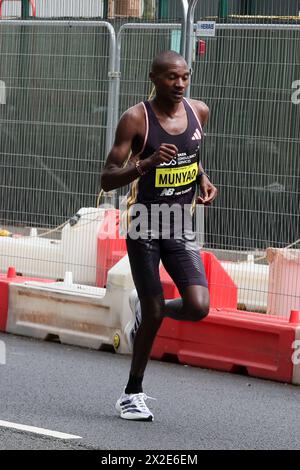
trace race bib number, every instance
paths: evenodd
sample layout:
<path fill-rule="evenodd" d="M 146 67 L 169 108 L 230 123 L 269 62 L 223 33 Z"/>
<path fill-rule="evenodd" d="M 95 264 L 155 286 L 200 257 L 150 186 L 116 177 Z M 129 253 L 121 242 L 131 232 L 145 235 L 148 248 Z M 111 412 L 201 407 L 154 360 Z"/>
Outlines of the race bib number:
<path fill-rule="evenodd" d="M 198 162 L 193 163 L 193 164 L 177 168 L 157 168 L 156 171 L 155 187 L 175 187 L 184 186 L 189 184 L 195 181 L 198 173 Z"/>

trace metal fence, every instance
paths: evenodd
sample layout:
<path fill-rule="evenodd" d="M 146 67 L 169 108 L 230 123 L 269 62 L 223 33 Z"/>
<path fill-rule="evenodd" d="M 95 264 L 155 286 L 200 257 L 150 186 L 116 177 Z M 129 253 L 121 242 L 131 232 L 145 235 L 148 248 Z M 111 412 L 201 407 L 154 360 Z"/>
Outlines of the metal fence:
<path fill-rule="evenodd" d="M 110 95 L 109 72 L 114 62 L 114 32 L 110 23 L 100 22 L 18 22 L 8 23 L 1 21 L 0 26 L 0 62 L 2 93 L 5 88 L 6 104 L 0 106 L 0 219 L 7 224 L 49 226 L 59 224 L 83 206 L 94 206 L 99 186 L 99 175 L 105 158 L 107 134 L 111 131 L 109 127 Z"/>
<path fill-rule="evenodd" d="M 216 37 L 206 40 L 206 53 L 195 60 L 193 82 L 191 94 L 204 100 L 211 108 L 211 118 L 208 125 L 203 161 L 211 176 L 220 190 L 218 202 L 210 210 L 210 215 L 207 219 L 206 241 L 210 247 L 229 249 L 264 249 L 269 246 L 284 247 L 299 238 L 300 179 L 299 172 L 299 141 L 300 107 L 292 102 L 293 84 L 300 76 L 300 26 L 236 25 L 218 25 Z"/>
<path fill-rule="evenodd" d="M 125 66 L 127 50 L 123 49 L 124 57 L 116 56 L 115 31 L 119 31 L 119 41 L 123 36 L 126 8 L 118 20 L 113 18 L 111 22 L 32 20 L 0 20 L 0 103 L 0 121 L 1 125 L 0 142 L 0 165 L 2 169 L 0 177 L 0 224 L 20 225 L 56 226 L 83 206 L 94 206 L 98 195 L 101 169 L 113 139 L 113 132 L 118 119 L 118 109 L 122 110 L 127 98 L 119 98 L 119 73 L 128 84 L 138 69 L 142 75 L 148 74 L 148 63 L 159 49 L 172 47 L 171 40 L 162 41 L 163 28 L 159 25 L 160 35 L 156 37 L 157 30 L 152 29 L 149 35 L 141 25 L 130 41 L 131 53 L 145 54 L 145 60 L 135 61 L 136 69 L 131 71 L 129 59 Z M 96 3 L 90 1 L 85 4 L 79 1 L 62 5 L 54 1 L 43 4 L 35 2 L 37 15 L 75 15 L 90 16 Z M 187 0 L 178 0 L 182 19 L 182 34 L 179 44 L 181 52 L 184 45 L 187 8 Z M 144 84 L 136 95 L 136 99 L 148 97 Z M 20 7 L 20 2 L 12 2 L 15 8 Z M 8 8 L 10 2 L 4 2 L 3 9 Z M 121 96 L 125 97 L 128 92 L 124 89 Z M 141 43 L 144 50 L 137 51 Z M 166 25 L 168 37 L 170 28 Z M 158 13 L 154 12 L 153 22 Z M 146 43 L 150 40 L 150 49 Z"/>
<path fill-rule="evenodd" d="M 124 111 L 138 102 L 146 100 L 151 93 L 153 86 L 149 79 L 149 74 L 153 57 L 160 52 L 170 49 L 181 51 L 181 25 L 169 23 L 165 24 L 133 24 L 124 24 L 120 29 L 117 36 L 117 68 L 120 72 L 120 76 L 118 93 L 119 97 L 119 109 L 115 109 L 117 118 Z"/>

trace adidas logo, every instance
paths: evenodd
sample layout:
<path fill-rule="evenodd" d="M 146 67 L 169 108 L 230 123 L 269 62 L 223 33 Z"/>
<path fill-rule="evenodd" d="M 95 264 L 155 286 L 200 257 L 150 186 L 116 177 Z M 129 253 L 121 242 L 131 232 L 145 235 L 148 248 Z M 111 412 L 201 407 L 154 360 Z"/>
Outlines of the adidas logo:
<path fill-rule="evenodd" d="M 202 137 L 200 132 L 198 128 L 197 128 L 192 138 L 192 140 L 201 140 Z"/>

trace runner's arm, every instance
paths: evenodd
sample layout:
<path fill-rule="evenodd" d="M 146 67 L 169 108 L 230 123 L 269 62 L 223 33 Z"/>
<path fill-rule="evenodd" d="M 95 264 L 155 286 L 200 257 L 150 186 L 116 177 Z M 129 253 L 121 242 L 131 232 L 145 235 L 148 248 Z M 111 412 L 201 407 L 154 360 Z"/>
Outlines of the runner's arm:
<path fill-rule="evenodd" d="M 136 122 L 138 115 L 137 111 L 132 110 L 128 110 L 121 118 L 117 127 L 114 144 L 107 158 L 101 177 L 101 188 L 106 192 L 110 191 L 128 184 L 137 178 L 139 174 L 135 165 L 136 159 L 130 159 L 125 167 L 124 165 L 129 156 L 132 146 L 133 141 L 137 133 L 136 128 Z"/>
<path fill-rule="evenodd" d="M 209 179 L 204 170 L 201 162 L 199 162 L 198 183 L 201 192 L 201 196 L 198 196 L 197 203 L 204 204 L 210 204 L 217 196 L 218 190 Z M 209 109 L 207 105 L 201 101 L 193 101 L 197 114 L 203 128 L 205 126 L 209 118 Z"/>
<path fill-rule="evenodd" d="M 158 149 L 150 157 L 140 160 L 138 155 L 130 158 L 126 166 L 124 164 L 127 160 L 135 137 L 139 135 L 143 116 L 139 116 L 139 109 L 135 107 L 127 111 L 122 117 L 117 128 L 114 144 L 108 156 L 101 178 L 101 186 L 104 191 L 107 192 L 128 184 L 148 171 L 152 168 L 162 163 L 168 163 L 178 152 L 177 147 L 172 144 L 168 144 L 162 143 Z M 139 161 L 139 166 L 137 169 L 137 161 Z"/>

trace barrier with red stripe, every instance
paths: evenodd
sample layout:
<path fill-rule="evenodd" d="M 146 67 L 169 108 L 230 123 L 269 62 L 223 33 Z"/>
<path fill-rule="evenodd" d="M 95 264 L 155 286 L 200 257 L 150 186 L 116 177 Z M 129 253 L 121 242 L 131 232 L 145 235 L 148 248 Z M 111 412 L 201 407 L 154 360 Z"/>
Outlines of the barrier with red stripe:
<path fill-rule="evenodd" d="M 238 294 L 236 285 L 224 269 L 218 259 L 212 253 L 202 251 L 201 255 L 207 279 L 210 296 L 210 306 L 214 308 L 222 307 L 227 308 L 237 308 L 237 296 Z M 160 276 L 163 287 L 165 299 L 170 299 L 179 298 L 180 294 L 171 278 L 162 265 L 160 271 Z"/>
<path fill-rule="evenodd" d="M 180 322 L 166 318 L 163 323 L 154 342 L 151 357 L 162 360 L 167 356 L 176 356 L 180 363 L 231 372 L 243 371 L 251 376 L 291 383 L 300 384 L 300 356 L 298 365 L 293 359 L 295 355 L 295 344 L 300 344 L 300 314 L 292 315 L 289 322 L 286 318 L 236 310 L 237 306 L 237 287 L 214 255 L 203 251 L 201 254 L 209 286 L 211 310 L 208 316 L 202 322 Z M 117 236 L 104 244 L 98 244 L 98 254 L 97 267 L 102 263 L 103 280 L 111 263 L 118 261 L 118 257 L 124 256 L 126 252 L 125 242 Z M 160 275 L 166 299 L 179 298 L 180 294 L 167 272 L 161 266 Z M 115 227 L 111 232 L 117 233 L 119 227 Z M 107 217 L 113 217 L 112 213 Z"/>
<path fill-rule="evenodd" d="M 96 287 L 105 287 L 107 282 L 107 277 L 109 269 L 113 266 L 122 258 L 126 255 L 127 251 L 125 238 L 120 235 L 120 214 L 119 210 L 112 209 L 108 209 L 105 214 L 104 219 L 100 227 L 97 239 L 97 251 L 96 274 Z"/>
<path fill-rule="evenodd" d="M 41 279 L 33 278 L 29 278 L 17 275 L 14 267 L 10 267 L 6 274 L 0 274 L 0 331 L 5 332 L 6 330 L 8 312 L 9 298 L 9 284 L 13 282 L 22 284 L 27 281 L 36 281 L 48 283 L 51 282 L 55 282 L 52 280 Z"/>
<path fill-rule="evenodd" d="M 181 322 L 166 318 L 159 331 L 152 349 L 151 357 L 162 361 L 165 355 L 175 355 L 180 363 L 230 372 L 244 372 L 251 376 L 291 383 L 300 383 L 295 380 L 295 374 L 299 374 L 293 362 L 294 348 L 294 343 L 299 335 L 300 323 L 300 316 L 290 321 L 284 318 L 249 312 L 243 312 L 231 309 L 211 309 L 209 315 L 202 322 Z"/>

